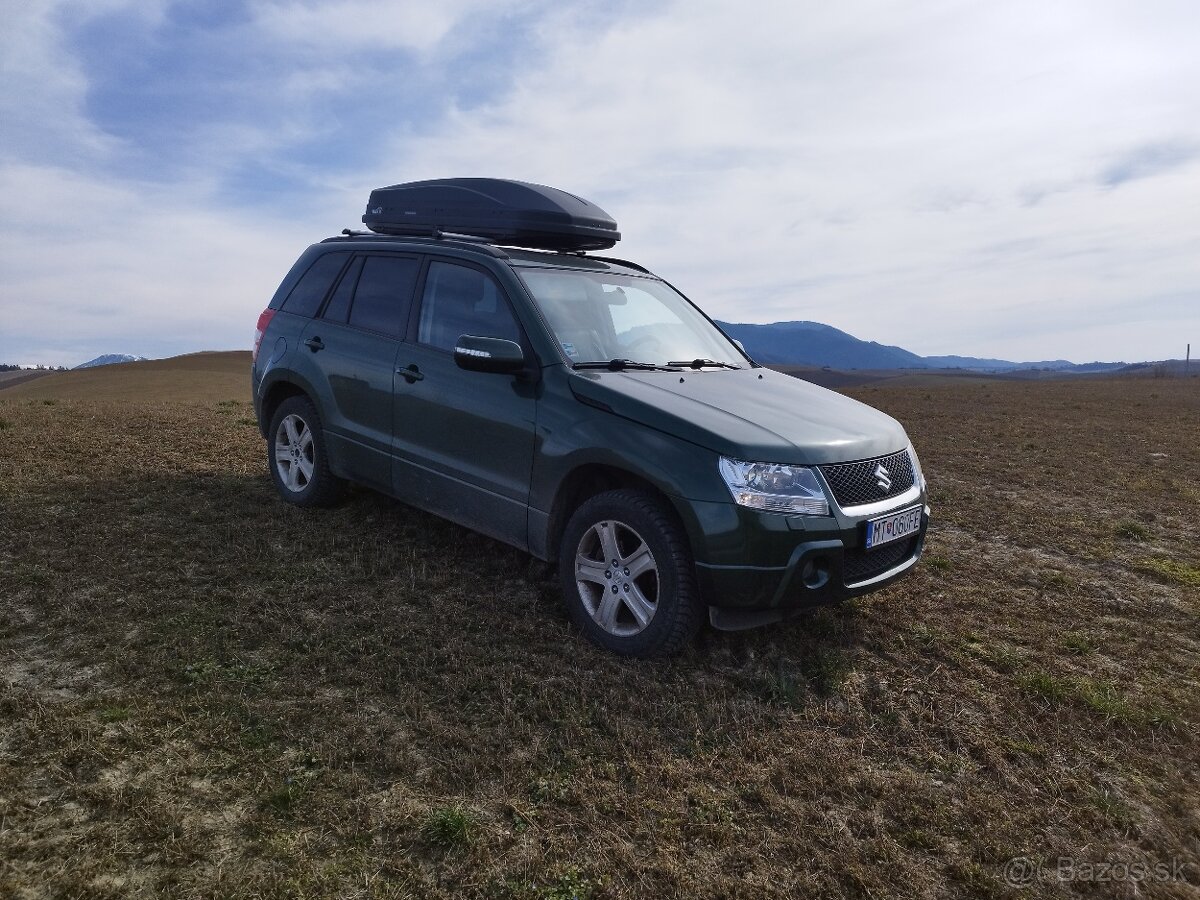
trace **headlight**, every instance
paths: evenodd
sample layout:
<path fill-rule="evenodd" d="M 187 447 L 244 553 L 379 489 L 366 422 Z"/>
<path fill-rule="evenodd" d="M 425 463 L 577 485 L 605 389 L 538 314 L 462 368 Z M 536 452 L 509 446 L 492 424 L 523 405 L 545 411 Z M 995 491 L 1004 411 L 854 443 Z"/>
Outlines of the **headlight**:
<path fill-rule="evenodd" d="M 907 448 L 912 462 L 914 474 L 914 483 L 920 486 L 922 491 L 926 490 L 926 483 L 918 456 L 911 442 Z"/>
<path fill-rule="evenodd" d="M 720 472 L 735 502 L 746 507 L 777 513 L 825 516 L 829 514 L 829 505 L 817 476 L 811 467 L 764 463 L 747 462 L 721 457 L 719 465 Z"/>

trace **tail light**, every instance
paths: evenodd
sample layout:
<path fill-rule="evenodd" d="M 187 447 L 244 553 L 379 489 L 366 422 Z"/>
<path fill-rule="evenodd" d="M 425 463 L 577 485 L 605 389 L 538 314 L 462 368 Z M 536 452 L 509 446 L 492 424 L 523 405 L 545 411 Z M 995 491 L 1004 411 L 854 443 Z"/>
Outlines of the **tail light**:
<path fill-rule="evenodd" d="M 269 308 L 263 311 L 259 316 L 254 337 L 253 354 L 253 360 L 256 361 L 261 343 L 266 330 L 276 311 Z"/>

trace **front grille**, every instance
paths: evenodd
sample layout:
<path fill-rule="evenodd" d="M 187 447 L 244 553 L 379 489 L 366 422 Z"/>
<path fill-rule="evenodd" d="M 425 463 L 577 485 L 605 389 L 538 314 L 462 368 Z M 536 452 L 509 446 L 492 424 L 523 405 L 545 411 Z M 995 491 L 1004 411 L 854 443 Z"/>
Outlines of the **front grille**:
<path fill-rule="evenodd" d="M 838 504 L 843 508 L 882 501 L 898 496 L 911 488 L 914 483 L 913 461 L 906 450 L 892 455 L 850 463 L 825 465 L 819 467 L 830 487 Z M 880 487 L 877 469 L 881 465 L 885 468 L 891 483 L 886 489 Z"/>
<path fill-rule="evenodd" d="M 916 550 L 919 535 L 914 535 L 908 538 L 890 543 L 871 550 L 860 548 L 848 549 L 844 552 L 843 565 L 843 580 L 847 586 L 864 581 L 882 574 L 912 557 Z"/>

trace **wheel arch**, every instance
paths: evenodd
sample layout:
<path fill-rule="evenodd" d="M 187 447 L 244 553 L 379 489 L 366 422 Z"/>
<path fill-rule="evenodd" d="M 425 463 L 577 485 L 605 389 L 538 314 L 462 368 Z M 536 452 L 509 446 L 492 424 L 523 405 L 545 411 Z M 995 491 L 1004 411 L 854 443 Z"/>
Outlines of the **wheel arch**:
<path fill-rule="evenodd" d="M 686 504 L 651 480 L 629 469 L 608 463 L 587 462 L 576 466 L 562 479 L 555 494 L 544 535 L 546 559 L 556 559 L 562 536 L 571 517 L 579 507 L 594 496 L 611 490 L 626 489 L 639 490 L 659 498 L 676 514 L 691 544 L 692 531 Z"/>
<path fill-rule="evenodd" d="M 635 475 L 635 480 L 617 489 L 594 494 L 567 519 L 559 552 L 559 577 L 563 598 L 572 621 L 594 642 L 621 655 L 644 657 L 679 652 L 702 624 L 703 607 L 688 534 L 672 498 Z M 576 486 L 583 494 L 603 485 L 611 475 L 620 478 L 624 471 L 583 473 Z M 621 528 L 630 533 L 622 541 Z"/>
<path fill-rule="evenodd" d="M 260 431 L 264 438 L 268 437 L 270 424 L 280 404 L 290 397 L 297 396 L 303 396 L 315 405 L 316 401 L 312 393 L 300 384 L 285 378 L 278 378 L 262 388 L 259 421 Z"/>

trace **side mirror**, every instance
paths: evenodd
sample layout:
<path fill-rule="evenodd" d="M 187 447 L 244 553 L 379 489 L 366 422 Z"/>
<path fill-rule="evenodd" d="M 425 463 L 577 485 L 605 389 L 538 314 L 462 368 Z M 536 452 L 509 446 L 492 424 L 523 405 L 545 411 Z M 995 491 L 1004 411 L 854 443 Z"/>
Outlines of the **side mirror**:
<path fill-rule="evenodd" d="M 732 339 L 734 344 L 745 354 L 748 356 L 748 354 L 744 345 L 740 340 L 736 339 Z"/>
<path fill-rule="evenodd" d="M 524 370 L 526 361 L 524 352 L 519 344 L 505 339 L 468 335 L 462 335 L 457 339 L 454 351 L 454 358 L 460 368 L 473 371 L 514 374 Z"/>

